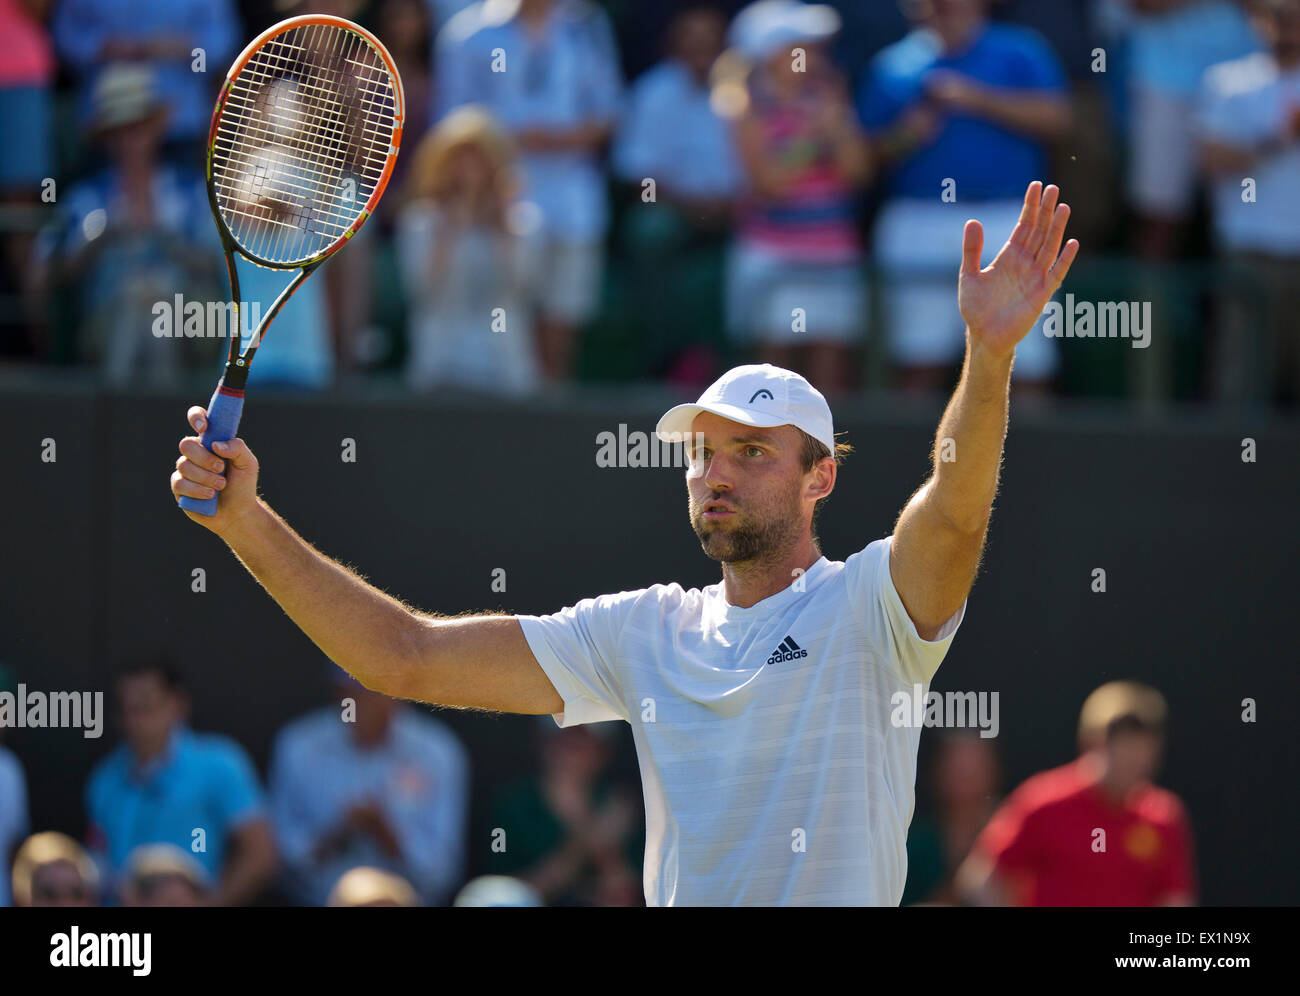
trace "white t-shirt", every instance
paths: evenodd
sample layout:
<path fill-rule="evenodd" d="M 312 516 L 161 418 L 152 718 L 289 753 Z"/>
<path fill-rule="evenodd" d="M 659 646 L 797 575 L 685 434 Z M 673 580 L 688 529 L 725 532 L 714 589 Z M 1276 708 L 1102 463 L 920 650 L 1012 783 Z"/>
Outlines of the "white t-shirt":
<path fill-rule="evenodd" d="M 1204 138 L 1226 144 L 1249 147 L 1285 135 L 1290 115 L 1300 108 L 1300 69 L 1283 72 L 1269 53 L 1261 53 L 1212 67 L 1205 75 L 1199 124 Z M 1300 141 L 1293 141 L 1255 163 L 1246 173 L 1254 180 L 1254 200 L 1243 201 L 1242 175 L 1228 174 L 1213 183 L 1214 224 L 1217 240 L 1223 248 L 1292 256 L 1300 255 L 1300 196 L 1295 187 L 1300 173 Z"/>
<path fill-rule="evenodd" d="M 898 905 L 906 877 L 905 840 L 912 814 L 919 729 L 891 726 L 891 695 L 926 691 L 964 614 L 965 605 L 945 624 L 935 642 L 921 640 L 892 583 L 888 538 L 873 542 L 843 563 L 822 557 L 788 588 L 745 609 L 727 604 L 721 583 L 685 592 L 678 583 L 586 599 L 553 615 L 518 617 L 531 649 L 566 705 L 555 720 L 562 726 L 622 719 L 632 725 L 642 775 L 647 823 L 644 887 L 648 905 Z"/>

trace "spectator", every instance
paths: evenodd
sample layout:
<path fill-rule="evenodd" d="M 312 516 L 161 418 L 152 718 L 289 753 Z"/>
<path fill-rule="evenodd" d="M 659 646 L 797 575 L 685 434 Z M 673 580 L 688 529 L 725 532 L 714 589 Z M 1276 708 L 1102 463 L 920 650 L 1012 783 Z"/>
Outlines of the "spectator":
<path fill-rule="evenodd" d="M 711 70 L 722 51 L 726 29 L 725 19 L 715 8 L 705 5 L 688 7 L 670 22 L 668 41 L 669 56 L 638 79 L 631 88 L 628 107 L 612 151 L 612 164 L 618 178 L 640 189 L 647 177 L 655 180 L 656 203 L 671 208 L 684 224 L 716 228 L 726 223 L 741 177 L 728 123 L 712 104 Z"/>
<path fill-rule="evenodd" d="M 37 285 L 56 297 L 65 289 L 72 295 L 81 358 L 99 366 L 110 384 L 123 385 L 142 377 L 162 386 L 175 382 L 183 367 L 215 361 L 214 340 L 182 337 L 182 315 L 173 315 L 162 336 L 157 335 L 158 306 L 172 310 L 175 296 L 202 302 L 216 295 L 217 265 L 216 243 L 209 227 L 206 193 L 198 176 L 160 161 L 159 154 L 167 113 L 148 68 L 120 63 L 105 69 L 96 80 L 92 140 L 107 153 L 108 164 L 60 196 L 58 219 L 39 234 Z M 204 222 L 203 237 L 195 242 L 196 218 Z"/>
<path fill-rule="evenodd" d="M 1054 144 L 1050 170 L 1061 190 L 1069 192 L 1071 234 L 1093 253 L 1114 240 L 1122 209 L 1120 147 L 1116 133 L 1121 127 L 1114 108 L 1110 80 L 1123 74 L 1123 58 L 1117 46 L 1103 46 L 1098 0 L 1001 0 L 991 9 L 994 18 L 1037 31 L 1055 53 L 1068 79 L 1071 119 L 1068 131 Z"/>
<path fill-rule="evenodd" d="M 122 888 L 123 905 L 134 907 L 193 907 L 207 904 L 211 881 L 202 865 L 183 850 L 173 844 L 150 844 L 137 847 L 128 859 Z"/>
<path fill-rule="evenodd" d="M 1012 794 L 979 837 L 958 875 L 958 888 L 969 901 L 985 905 L 1070 906 L 1132 906 L 1191 905 L 1195 895 L 1191 834 L 1182 804 L 1176 795 L 1152 785 L 1164 736 L 1167 707 L 1158 690 L 1130 682 L 1111 682 L 1095 690 L 1084 703 L 1079 724 L 1080 757 L 1074 762 L 1031 777 Z"/>
<path fill-rule="evenodd" d="M 524 881 L 548 906 L 630 906 L 642 904 L 640 883 L 634 869 L 640 866 L 644 855 L 644 838 L 636 829 L 643 824 L 636 797 L 618 785 L 610 775 L 615 728 L 603 723 L 557 730 L 550 716 L 537 720 L 542 766 L 540 777 L 520 778 L 503 786 L 492 803 L 493 832 L 504 831 L 505 849 L 493 855 L 492 870 Z"/>
<path fill-rule="evenodd" d="M 28 801 L 25 775 L 21 764 L 15 754 L 0 743 L 0 860 L 5 868 L 9 868 L 9 859 L 17 843 L 29 833 Z M 8 891 L 8 876 L 0 873 L 0 907 L 8 906 L 11 900 Z M 12 677 L 7 668 L 0 664 L 0 691 L 12 691 Z M 0 723 L 0 739 L 4 732 L 4 724 Z"/>
<path fill-rule="evenodd" d="M 996 809 L 999 767 L 993 742 L 974 731 L 951 730 L 940 739 L 932 770 L 935 808 L 932 817 L 915 817 L 907 835 L 908 877 L 901 905 L 920 903 L 954 905 L 958 898 L 953 886 L 953 878 L 979 835 Z"/>
<path fill-rule="evenodd" d="M 410 881 L 425 906 L 444 903 L 463 876 L 469 775 L 468 754 L 456 736 L 440 722 L 384 695 L 368 691 L 343 671 L 334 668 L 339 690 L 346 696 L 342 718 L 337 707 L 327 706 L 292 723 L 279 734 L 273 752 L 271 790 L 276 832 L 285 857 L 288 886 L 296 903 L 323 906 L 344 872 L 362 865 L 389 871 Z"/>
<path fill-rule="evenodd" d="M 595 314 L 603 267 L 602 245 L 608 222 L 605 182 L 598 155 L 610 133 L 619 110 L 622 83 L 616 48 L 607 15 L 588 0 L 521 0 L 515 5 L 483 0 L 451 18 L 437 36 L 434 64 L 442 114 L 466 103 L 482 103 L 508 130 L 520 151 L 526 195 L 540 207 L 545 248 L 540 315 L 537 328 L 543 372 L 548 380 L 566 380 L 573 372 L 576 330 Z"/>
<path fill-rule="evenodd" d="M 1219 326 L 1212 363 L 1212 394 L 1225 402 L 1277 397 L 1300 403 L 1300 336 L 1296 318 L 1300 311 L 1300 194 L 1295 187 L 1300 174 L 1300 0 L 1253 0 L 1257 24 L 1269 50 L 1213 67 L 1206 75 L 1201 115 L 1203 161 L 1213 180 L 1214 231 L 1224 264 Z"/>
<path fill-rule="evenodd" d="M 53 52 L 44 24 L 51 0 L 0 0 L 0 36 L 6 40 L 0 51 L 0 141 L 5 151 L 0 158 L 0 212 L 9 217 L 0 235 L 0 297 L 27 303 L 27 276 L 32 240 L 27 220 L 38 212 L 44 183 L 53 176 L 52 131 L 53 106 L 51 88 L 55 72 Z M 12 306 L 0 309 L 0 358 L 31 355 L 36 349 L 35 334 L 41 323 L 37 314 Z"/>
<path fill-rule="evenodd" d="M 867 181 L 870 169 L 867 147 L 854 119 L 845 80 L 826 55 L 822 46 L 839 28 L 839 17 L 831 7 L 788 0 L 761 0 L 739 12 L 730 30 L 731 42 L 750 63 L 735 133 L 747 180 L 727 274 L 728 331 L 740 341 L 758 345 L 760 361 L 799 371 L 828 393 L 843 392 L 853 386 L 854 350 L 861 342 L 866 310 L 862 250 L 855 222 L 855 190 Z"/>
<path fill-rule="evenodd" d="M 61 833 L 48 831 L 35 834 L 25 840 L 15 855 L 12 880 L 15 906 L 23 907 L 89 907 L 97 905 L 99 878 L 93 859 L 75 840 Z"/>
<path fill-rule="evenodd" d="M 515 199 L 513 148 L 508 137 L 482 108 L 467 104 L 451 113 L 418 146 L 412 171 L 414 201 L 404 208 L 397 221 L 396 248 L 409 315 L 407 382 L 417 390 L 450 383 L 508 394 L 528 394 L 540 385 L 534 318 L 542 251 L 535 205 Z"/>
<path fill-rule="evenodd" d="M 1145 259 L 1167 259 L 1176 255 L 1185 224 L 1191 214 L 1197 194 L 1197 155 L 1195 135 L 1195 102 L 1204 73 L 1213 64 L 1238 58 L 1256 51 L 1260 44 L 1239 4 L 1228 0 L 1130 0 L 1128 88 L 1130 105 L 1128 138 L 1129 156 L 1127 184 L 1129 201 L 1137 216 L 1136 249 Z"/>
<path fill-rule="evenodd" d="M 295 390 L 319 390 L 329 388 L 336 378 L 374 360 L 380 348 L 371 322 L 374 294 L 372 274 L 376 265 L 376 241 L 383 222 L 369 224 L 348 243 L 347 265 L 330 264 L 294 294 L 292 307 L 286 308 L 277 316 L 266 349 L 259 349 L 257 361 L 250 369 L 249 384 Z M 408 61 L 413 41 L 405 33 L 419 30 L 416 22 L 399 12 L 380 10 L 381 29 L 402 32 L 399 38 L 381 34 L 398 63 L 399 74 L 404 83 L 407 115 L 404 132 L 416 135 L 419 118 L 412 115 L 427 114 L 427 79 Z M 359 21 L 368 5 L 362 0 L 277 0 L 287 14 L 321 14 Z M 254 289 L 263 315 L 269 309 L 291 273 L 261 269 L 240 260 L 240 279 Z M 388 198 L 380 201 L 378 218 L 385 218 Z M 395 175 L 403 168 L 404 158 L 399 156 L 394 167 Z"/>
<path fill-rule="evenodd" d="M 333 907 L 415 907 L 420 905 L 415 891 L 407 881 L 381 869 L 370 867 L 358 867 L 346 872 L 331 891 L 326 905 Z"/>
<path fill-rule="evenodd" d="M 874 250 L 884 289 L 885 336 L 903 388 L 930 392 L 941 388 L 963 349 L 963 326 L 952 299 L 966 219 L 977 216 L 989 232 L 1010 232 L 1017 224 L 1027 183 L 1045 178 L 1047 142 L 1063 134 L 1071 119 L 1062 68 L 1047 44 L 1031 30 L 988 22 L 989 0 L 917 0 L 908 7 L 917 25 L 905 38 L 883 50 L 874 60 L 861 95 L 860 110 L 880 157 L 891 167 L 885 202 L 875 225 Z M 1053 343 L 1036 326 L 1017 347 L 1014 377 L 1019 391 L 1042 392 L 1058 364 Z M 990 239 L 984 247 L 988 263 L 1002 246 Z"/>
<path fill-rule="evenodd" d="M 86 804 L 91 823 L 90 841 L 114 886 L 121 886 L 130 854 L 141 844 L 171 843 L 193 854 L 216 884 L 212 905 L 243 905 L 255 898 L 274 872 L 276 855 L 256 773 L 244 749 L 224 735 L 194 733 L 184 724 L 189 704 L 175 672 L 164 663 L 139 663 L 124 670 L 116 681 L 125 741 L 94 767 L 86 790 Z"/>
<path fill-rule="evenodd" d="M 125 62 L 153 70 L 169 109 L 166 154 L 181 165 L 197 168 L 210 121 L 216 89 L 237 50 L 242 30 L 233 0 L 134 0 L 130 3 L 107 3 L 102 0 L 61 0 L 56 4 L 52 27 L 57 49 L 74 73 L 82 95 L 83 110 L 89 113 L 101 73 L 110 65 Z"/>
<path fill-rule="evenodd" d="M 708 341 L 721 322 L 721 304 L 712 273 L 701 279 L 701 271 L 720 258 L 741 176 L 729 122 L 713 106 L 711 72 L 723 48 L 727 21 L 715 7 L 690 6 L 675 16 L 668 27 L 668 57 L 641 76 L 632 87 L 629 105 L 612 150 L 612 169 L 630 188 L 631 206 L 623 220 L 623 247 L 638 278 L 631 283 L 635 298 L 629 309 L 647 342 L 649 373 L 664 374 L 677 383 L 703 379 L 703 386 L 713 379 L 718 354 Z M 645 189 L 648 180 L 654 183 L 652 195 Z"/>
<path fill-rule="evenodd" d="M 459 907 L 486 908 L 512 907 L 519 908 L 537 908 L 543 905 L 541 898 L 533 888 L 520 880 L 507 876 L 483 875 L 470 881 L 458 893 L 452 905 Z"/>

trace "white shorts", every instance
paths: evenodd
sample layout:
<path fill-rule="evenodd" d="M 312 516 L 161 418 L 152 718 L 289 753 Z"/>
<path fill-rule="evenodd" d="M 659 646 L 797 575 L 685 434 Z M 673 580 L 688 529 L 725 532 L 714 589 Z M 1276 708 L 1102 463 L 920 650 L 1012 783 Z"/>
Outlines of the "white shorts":
<path fill-rule="evenodd" d="M 546 245 L 541 253 L 538 287 L 538 303 L 543 317 L 575 326 L 581 325 L 590 320 L 596 312 L 604 261 L 603 246 L 598 242 L 570 244 L 552 242 Z"/>
<path fill-rule="evenodd" d="M 1131 92 L 1129 135 L 1130 159 L 1128 173 L 1128 198 L 1133 207 L 1143 213 L 1160 217 L 1178 219 L 1188 215 L 1193 207 L 1197 184 L 1197 143 L 1193 103 L 1187 99 L 1136 85 Z"/>
<path fill-rule="evenodd" d="M 794 262 L 768 249 L 734 242 L 727 255 L 726 298 L 728 335 L 735 342 L 774 345 L 798 345 L 821 342 L 854 345 L 862 341 L 867 305 L 864 268 L 860 262 L 827 264 Z"/>
<path fill-rule="evenodd" d="M 1001 249 L 1017 223 L 1023 202 L 1019 200 L 943 203 L 936 200 L 897 199 L 886 204 L 878 217 L 874 237 L 875 260 L 882 276 L 883 318 L 890 357 L 902 367 L 937 366 L 957 362 L 964 351 L 964 324 L 959 311 L 957 293 L 965 222 L 973 216 L 983 224 L 985 235 L 982 265 L 987 265 Z M 1043 379 L 1055 372 L 1059 361 L 1054 341 L 1042 334 L 1042 317 L 1017 347 L 1013 378 Z"/>

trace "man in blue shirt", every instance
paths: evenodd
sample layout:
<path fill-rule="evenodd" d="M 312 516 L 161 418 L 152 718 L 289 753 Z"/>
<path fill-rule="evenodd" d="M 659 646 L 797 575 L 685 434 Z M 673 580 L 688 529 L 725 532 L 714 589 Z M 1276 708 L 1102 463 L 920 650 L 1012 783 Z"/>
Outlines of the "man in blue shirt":
<path fill-rule="evenodd" d="M 212 896 L 213 905 L 243 905 L 254 899 L 273 874 L 277 858 L 256 772 L 244 749 L 227 737 L 190 731 L 184 722 L 189 706 L 176 674 L 165 664 L 143 663 L 123 671 L 117 684 L 125 742 L 96 765 L 87 784 L 86 805 L 90 823 L 89 842 L 115 891 L 132 850 L 142 844 L 171 843 L 192 854 L 218 884 Z"/>
<path fill-rule="evenodd" d="M 168 151 L 197 166 L 202 146 L 199 141 L 207 132 L 217 89 L 240 43 L 241 25 L 233 0 L 134 0 L 130 3 L 106 3 L 101 0 L 62 0 L 56 6 L 51 27 L 59 56 L 72 70 L 79 84 L 83 112 L 88 113 L 98 76 L 109 64 L 126 62 L 149 66 L 157 76 L 169 107 Z"/>
<path fill-rule="evenodd" d="M 1056 56 L 1036 32 L 988 21 L 989 0 L 919 0 L 909 8 L 918 24 L 910 34 L 879 53 L 866 75 L 858 106 L 880 162 L 887 167 L 886 200 L 875 228 L 875 254 L 886 291 L 884 314 L 890 351 L 906 389 L 938 389 L 962 351 L 962 322 L 952 303 L 952 281 L 960 260 L 957 251 L 966 219 L 975 215 L 995 230 L 1015 227 L 1027 183 L 1047 175 L 1046 143 L 1064 133 L 1070 121 L 1065 75 Z M 1014 375 L 1021 388 L 1045 382 L 1057 365 L 1051 342 L 1036 328 L 1018 345 Z"/>

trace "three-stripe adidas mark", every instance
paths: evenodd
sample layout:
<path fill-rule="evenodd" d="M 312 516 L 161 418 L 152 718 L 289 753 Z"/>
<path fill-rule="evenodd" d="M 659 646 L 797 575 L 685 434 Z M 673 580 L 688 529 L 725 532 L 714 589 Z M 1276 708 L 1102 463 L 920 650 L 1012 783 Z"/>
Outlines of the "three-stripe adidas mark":
<path fill-rule="evenodd" d="M 766 663 L 770 664 L 802 658 L 806 658 L 808 654 L 807 650 L 800 648 L 788 634 L 787 636 L 777 647 L 769 657 Z"/>

